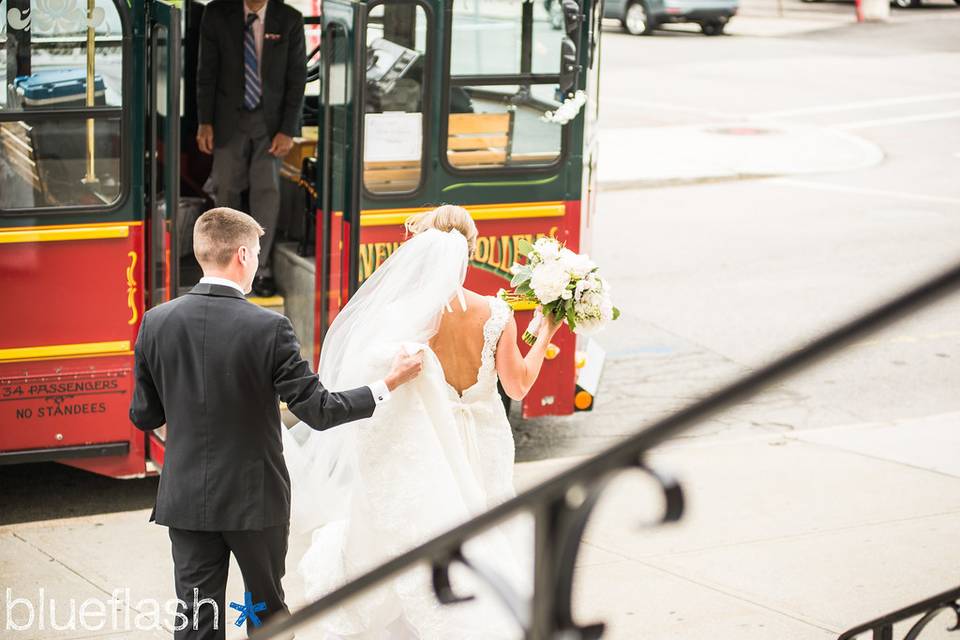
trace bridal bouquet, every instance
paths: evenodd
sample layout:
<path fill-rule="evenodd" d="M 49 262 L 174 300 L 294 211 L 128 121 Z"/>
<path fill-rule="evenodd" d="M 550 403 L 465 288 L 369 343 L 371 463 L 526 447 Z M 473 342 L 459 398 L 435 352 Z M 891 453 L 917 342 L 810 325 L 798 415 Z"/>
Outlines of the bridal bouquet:
<path fill-rule="evenodd" d="M 577 254 L 564 247 L 555 238 L 543 237 L 532 244 L 525 240 L 520 240 L 517 249 L 519 255 L 526 258 L 526 264 L 515 263 L 510 269 L 513 276 L 511 283 L 512 292 L 501 291 L 501 297 L 508 302 L 515 301 L 533 302 L 541 306 L 544 314 L 549 314 L 557 321 L 564 320 L 573 332 L 585 334 L 593 333 L 619 317 L 620 312 L 613 304 L 609 294 L 611 287 L 600 275 L 597 265 L 584 254 Z M 540 318 L 537 314 L 523 335 L 523 340 L 532 346 L 536 339 Z"/>

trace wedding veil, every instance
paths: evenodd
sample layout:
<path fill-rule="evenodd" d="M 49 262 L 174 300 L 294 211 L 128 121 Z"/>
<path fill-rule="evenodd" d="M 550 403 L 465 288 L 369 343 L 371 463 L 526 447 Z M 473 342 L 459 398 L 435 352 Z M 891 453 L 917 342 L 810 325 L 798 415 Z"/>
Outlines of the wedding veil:
<path fill-rule="evenodd" d="M 323 341 L 318 369 L 321 383 L 329 390 L 343 390 L 370 384 L 386 376 L 397 353 L 412 344 L 426 345 L 436 333 L 443 310 L 452 300 L 461 297 L 468 261 L 467 240 L 457 231 L 444 232 L 432 228 L 413 237 L 400 246 L 364 283 L 336 317 Z M 356 456 L 357 431 L 367 421 L 359 421 L 320 432 L 301 423 L 284 433 L 284 448 L 292 483 L 291 530 L 296 533 L 307 533 L 321 526 L 348 517 L 351 497 L 360 481 Z"/>

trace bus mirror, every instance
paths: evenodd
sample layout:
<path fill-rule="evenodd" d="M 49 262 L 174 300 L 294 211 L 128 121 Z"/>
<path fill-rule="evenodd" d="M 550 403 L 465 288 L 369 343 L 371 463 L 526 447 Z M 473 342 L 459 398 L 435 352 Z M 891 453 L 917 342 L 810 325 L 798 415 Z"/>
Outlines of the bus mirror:
<path fill-rule="evenodd" d="M 580 68 L 578 61 L 578 55 L 577 48 L 573 40 L 567 36 L 563 36 L 561 43 L 561 67 L 559 77 L 559 87 L 561 95 L 565 98 L 570 96 L 575 92 Z"/>

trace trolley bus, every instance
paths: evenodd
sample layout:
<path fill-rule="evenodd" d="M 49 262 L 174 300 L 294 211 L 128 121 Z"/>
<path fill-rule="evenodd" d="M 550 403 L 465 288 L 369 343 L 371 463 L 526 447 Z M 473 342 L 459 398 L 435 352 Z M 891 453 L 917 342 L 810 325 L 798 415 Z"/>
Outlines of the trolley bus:
<path fill-rule="evenodd" d="M 132 387 L 132 349 L 144 310 L 189 291 L 201 275 L 190 248 L 193 219 L 212 202 L 204 190 L 211 160 L 197 151 L 194 79 L 203 2 L 169 3 L 153 0 L 0 0 L 0 41 L 5 51 L 0 121 L 0 463 L 53 460 L 112 477 L 137 477 L 156 472 L 163 462 L 163 431 L 145 435 L 130 424 L 127 411 Z M 508 286 L 518 241 L 550 234 L 577 251 L 588 251 L 594 211 L 600 9 L 592 0 L 564 0 L 562 28 L 556 31 L 542 3 L 513 0 L 310 0 L 297 6 L 306 16 L 309 55 L 303 133 L 284 162 L 280 224 L 273 262 L 281 297 L 250 301 L 279 308 L 293 320 L 306 356 L 316 364 L 325 330 L 356 289 L 403 242 L 403 220 L 412 213 L 449 201 L 468 208 L 481 234 L 466 285 L 488 295 Z M 519 409 L 524 417 L 561 415 L 592 408 L 604 355 L 596 345 L 561 331 L 540 378 Z M 515 308 L 520 327 L 530 319 L 532 308 Z"/>

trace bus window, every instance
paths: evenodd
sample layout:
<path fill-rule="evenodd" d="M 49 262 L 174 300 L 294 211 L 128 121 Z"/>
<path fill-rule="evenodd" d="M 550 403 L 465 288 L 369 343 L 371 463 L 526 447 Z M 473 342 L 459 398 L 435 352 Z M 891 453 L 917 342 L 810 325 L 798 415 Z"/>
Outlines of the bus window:
<path fill-rule="evenodd" d="M 522 73 L 523 24 L 521 19 L 523 2 L 516 2 L 512 0 L 452 0 L 452 40 L 450 52 L 450 75 L 510 75 Z M 531 50 L 531 61 L 530 72 L 540 74 L 558 74 L 560 70 L 560 45 L 563 32 L 552 28 L 549 16 L 542 2 L 533 2 L 533 20 L 530 40 Z"/>
<path fill-rule="evenodd" d="M 448 118 L 447 161 L 453 167 L 459 169 L 478 169 L 494 167 L 526 167 L 553 164 L 560 155 L 562 130 L 560 126 L 540 120 L 543 113 L 556 107 L 556 103 L 552 98 L 554 90 L 553 86 L 537 85 L 528 88 L 518 85 L 496 86 L 457 86 L 451 88 L 450 114 Z M 456 96 L 466 108 L 458 109 L 454 101 Z"/>
<path fill-rule="evenodd" d="M 364 186 L 373 195 L 408 193 L 416 191 L 420 185 L 423 169 L 425 84 L 428 78 L 427 44 L 430 36 L 428 18 L 423 5 L 400 1 L 375 5 L 369 9 L 367 32 L 367 57 L 364 138 Z"/>
<path fill-rule="evenodd" d="M 0 59 L 0 71 L 5 83 L 0 95 L 0 210 L 30 209 L 67 206 L 106 207 L 118 200 L 121 190 L 121 110 L 123 102 L 123 30 L 120 13 L 112 0 L 95 0 L 90 8 L 85 0 L 0 0 L 0 35 L 5 50 L 15 52 Z M 89 119 L 81 112 L 90 107 L 100 109 Z M 72 110 L 60 116 L 57 111 Z"/>
<path fill-rule="evenodd" d="M 543 120 L 544 113 L 557 109 L 562 31 L 554 30 L 542 3 L 521 3 L 496 0 L 485 2 L 454 0 L 450 39 L 450 74 L 447 99 L 446 163 L 453 170 L 500 170 L 550 166 L 558 162 L 562 149 L 562 125 Z"/>

